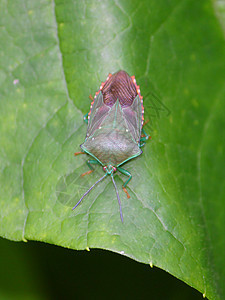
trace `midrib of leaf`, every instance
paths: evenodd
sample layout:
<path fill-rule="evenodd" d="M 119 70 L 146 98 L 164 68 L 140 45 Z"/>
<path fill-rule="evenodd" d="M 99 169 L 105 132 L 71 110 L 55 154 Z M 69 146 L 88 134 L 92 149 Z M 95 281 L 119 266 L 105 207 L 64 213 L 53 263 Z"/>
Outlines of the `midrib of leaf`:
<path fill-rule="evenodd" d="M 52 12 L 54 17 L 55 27 L 55 38 L 57 42 L 58 51 L 59 55 L 59 59 L 60 63 L 61 71 L 62 76 L 65 89 L 67 97 L 67 99 L 75 108 L 75 106 L 69 95 L 69 93 L 66 80 L 65 75 L 63 64 L 63 57 L 60 46 L 60 41 L 58 33 L 58 23 L 56 18 L 55 5 L 55 0 L 52 0 Z M 77 106 L 76 109 L 78 109 Z"/>

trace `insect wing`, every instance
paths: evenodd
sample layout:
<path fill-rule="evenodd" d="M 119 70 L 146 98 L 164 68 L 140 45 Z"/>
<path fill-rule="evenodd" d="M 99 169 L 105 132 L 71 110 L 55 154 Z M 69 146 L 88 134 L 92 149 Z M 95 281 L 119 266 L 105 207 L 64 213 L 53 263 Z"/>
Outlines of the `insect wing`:
<path fill-rule="evenodd" d="M 120 104 L 118 100 L 110 110 L 109 110 L 108 114 L 102 122 L 100 127 L 95 130 L 91 137 L 86 138 L 85 142 L 81 146 L 84 151 L 90 153 L 100 161 L 103 165 L 107 164 L 111 164 L 117 166 L 128 160 L 141 154 L 142 152 L 137 144 L 134 140 L 128 128 L 127 123 L 124 117 L 123 111 Z"/>
<path fill-rule="evenodd" d="M 89 119 L 86 138 L 90 137 L 100 126 L 107 116 L 110 109 L 111 108 L 104 104 L 103 100 L 103 96 L 101 92 L 99 92 L 94 101 L 94 103 L 91 109 Z"/>
<path fill-rule="evenodd" d="M 137 95 L 133 102 L 131 106 L 123 108 L 123 114 L 126 120 L 129 132 L 130 132 L 134 140 L 138 143 L 140 142 L 141 133 L 142 125 L 142 106 L 141 101 L 139 95 Z"/>

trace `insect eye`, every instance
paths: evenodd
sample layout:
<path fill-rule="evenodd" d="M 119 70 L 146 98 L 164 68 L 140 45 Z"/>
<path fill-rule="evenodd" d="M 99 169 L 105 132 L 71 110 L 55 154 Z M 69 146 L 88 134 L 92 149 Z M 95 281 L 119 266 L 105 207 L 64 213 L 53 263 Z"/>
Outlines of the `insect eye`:
<path fill-rule="evenodd" d="M 112 167 L 114 172 L 117 170 L 116 167 Z"/>
<path fill-rule="evenodd" d="M 107 168 L 107 166 L 104 166 L 103 169 L 105 172 Z"/>

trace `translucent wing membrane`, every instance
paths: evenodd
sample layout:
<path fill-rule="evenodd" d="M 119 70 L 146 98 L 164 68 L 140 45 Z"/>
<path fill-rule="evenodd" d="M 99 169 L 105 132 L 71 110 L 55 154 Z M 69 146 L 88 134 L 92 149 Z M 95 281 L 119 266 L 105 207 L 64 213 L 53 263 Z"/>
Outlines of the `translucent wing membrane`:
<path fill-rule="evenodd" d="M 87 138 L 93 134 L 100 126 L 107 116 L 109 111 L 110 111 L 110 107 L 107 106 L 103 101 L 103 96 L 101 92 L 99 92 L 94 101 L 93 107 L 91 108 L 89 120 L 88 125 L 86 138 Z"/>
<path fill-rule="evenodd" d="M 91 135 L 86 137 L 85 142 L 81 146 L 82 149 L 98 159 L 103 165 L 108 164 L 112 164 L 113 166 L 117 166 L 130 159 L 141 154 L 142 153 L 137 142 L 134 138 L 138 136 L 135 132 L 134 128 L 137 127 L 137 120 L 136 111 L 132 109 L 126 112 L 127 116 L 129 113 L 134 115 L 133 122 L 127 122 L 124 112 L 118 100 L 113 106 L 112 106 L 104 117 L 101 116 L 101 121 L 98 121 L 99 127 L 96 126 Z M 101 109 L 99 107 L 96 117 Z M 132 134 L 129 128 L 132 128 Z"/>
<path fill-rule="evenodd" d="M 133 102 L 131 106 L 127 107 L 126 106 L 123 110 L 124 117 L 127 123 L 128 128 L 134 140 L 138 143 L 140 142 L 141 131 L 142 127 L 142 107 L 139 95 L 137 95 Z"/>

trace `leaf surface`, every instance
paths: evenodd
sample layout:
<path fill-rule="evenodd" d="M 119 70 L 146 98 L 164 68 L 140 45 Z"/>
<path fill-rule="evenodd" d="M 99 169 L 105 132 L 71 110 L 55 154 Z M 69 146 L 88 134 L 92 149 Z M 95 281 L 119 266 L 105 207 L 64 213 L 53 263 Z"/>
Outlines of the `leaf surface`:
<path fill-rule="evenodd" d="M 224 195 L 224 124 L 224 39 L 222 27 L 211 1 L 124 1 L 78 1 L 73 0 L 39 1 L 10 1 L 0 0 L 0 129 L 1 133 L 0 144 L 0 235 L 11 240 L 39 240 L 75 249 L 102 248 L 117 252 L 141 262 L 155 265 L 169 272 L 197 289 L 210 299 L 222 299 L 225 294 L 223 280 L 225 276 L 224 241 Z M 150 121 L 145 129 L 153 138 L 145 146 L 140 157 L 123 165 L 134 176 L 127 187 L 132 198 L 128 199 L 120 187 L 126 178 L 119 174 L 115 177 L 121 199 L 124 218 L 124 225 L 120 220 L 119 209 L 112 181 L 108 177 L 96 186 L 75 211 L 70 211 L 86 190 L 103 175 L 101 168 L 96 166 L 95 171 L 90 176 L 79 177 L 88 170 L 84 155 L 74 158 L 73 153 L 79 150 L 79 146 L 84 140 L 87 127 L 81 116 L 90 110 L 89 93 L 94 94 L 110 72 L 114 72 L 122 68 L 131 75 L 135 75 L 144 97 L 145 119 Z"/>

